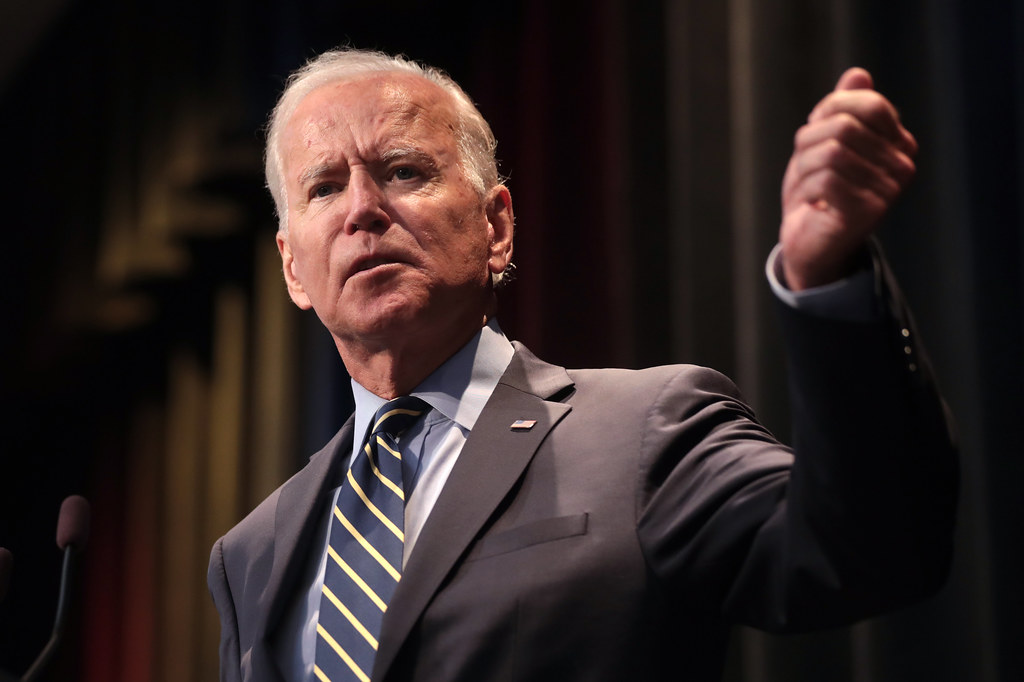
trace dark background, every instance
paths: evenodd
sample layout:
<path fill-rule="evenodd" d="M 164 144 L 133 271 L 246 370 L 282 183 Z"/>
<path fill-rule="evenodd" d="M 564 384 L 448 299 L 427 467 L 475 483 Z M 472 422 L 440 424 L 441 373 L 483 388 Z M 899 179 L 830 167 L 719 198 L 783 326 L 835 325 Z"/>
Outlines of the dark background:
<path fill-rule="evenodd" d="M 346 377 L 326 333 L 287 303 L 274 248 L 272 209 L 261 178 L 262 124 L 288 73 L 318 51 L 344 43 L 398 51 L 444 68 L 461 82 L 493 125 L 516 208 L 518 279 L 502 297 L 501 325 L 544 358 L 571 366 L 638 366 L 677 361 L 711 365 L 733 376 L 768 425 L 784 437 L 788 423 L 783 362 L 762 267 L 777 232 L 779 185 L 795 129 L 847 65 L 868 66 L 920 141 L 919 177 L 884 229 L 883 241 L 917 314 L 961 436 L 964 474 L 956 561 L 950 582 L 938 597 L 904 612 L 833 632 L 784 639 L 738 630 L 725 676 L 732 681 L 1024 680 L 1024 454 L 1019 423 L 1024 416 L 1024 175 L 1024 10 L 1018 2 L 839 0 L 593 0 L 589 2 L 266 2 L 143 3 L 126 0 L 39 0 L 0 6 L 0 126 L 3 154 L 0 367 L 0 542 L 16 557 L 10 592 L 0 606 L 0 668 L 21 673 L 46 641 L 55 605 L 60 559 L 53 537 L 60 500 L 75 492 L 91 499 L 95 518 L 68 635 L 52 680 L 213 680 L 218 624 L 204 583 L 210 544 L 300 464 L 343 422 L 348 405 Z"/>

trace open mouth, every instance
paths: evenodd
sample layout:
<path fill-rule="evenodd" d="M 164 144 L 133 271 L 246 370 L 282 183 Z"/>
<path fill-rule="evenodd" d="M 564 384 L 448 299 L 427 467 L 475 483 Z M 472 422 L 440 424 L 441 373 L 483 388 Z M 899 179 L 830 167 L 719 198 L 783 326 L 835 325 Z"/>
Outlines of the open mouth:
<path fill-rule="evenodd" d="M 404 261 L 394 256 L 377 255 L 357 260 L 353 265 L 351 275 L 356 275 L 373 271 L 388 269 L 406 264 Z"/>
<path fill-rule="evenodd" d="M 358 272 L 364 272 L 385 265 L 398 263 L 396 261 L 384 258 L 374 258 L 372 259 L 368 259 L 358 264 L 358 266 L 355 271 Z"/>

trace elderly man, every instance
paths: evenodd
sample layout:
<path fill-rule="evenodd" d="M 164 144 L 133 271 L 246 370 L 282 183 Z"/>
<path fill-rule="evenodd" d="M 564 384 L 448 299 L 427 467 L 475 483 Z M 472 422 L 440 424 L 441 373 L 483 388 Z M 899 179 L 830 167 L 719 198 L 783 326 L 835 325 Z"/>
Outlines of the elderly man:
<path fill-rule="evenodd" d="M 513 214 L 509 190 L 498 180 L 491 130 L 461 88 L 438 71 L 381 54 L 349 50 L 324 54 L 294 75 L 272 116 L 266 172 L 281 223 L 277 238 L 289 295 L 300 308 L 314 310 L 331 334 L 352 379 L 357 410 L 330 443 L 214 546 L 208 581 L 221 617 L 222 680 L 714 680 L 720 675 L 726 632 L 733 622 L 782 632 L 844 623 L 910 602 L 938 589 L 948 567 L 957 470 L 942 408 L 895 285 L 868 237 L 914 173 L 915 142 L 864 70 L 850 69 L 802 127 L 784 182 L 781 239 L 769 265 L 790 349 L 796 418 L 796 455 L 762 428 L 728 379 L 708 369 L 682 365 L 641 370 L 568 370 L 545 363 L 504 337 L 497 324 L 494 288 L 512 258 Z"/>

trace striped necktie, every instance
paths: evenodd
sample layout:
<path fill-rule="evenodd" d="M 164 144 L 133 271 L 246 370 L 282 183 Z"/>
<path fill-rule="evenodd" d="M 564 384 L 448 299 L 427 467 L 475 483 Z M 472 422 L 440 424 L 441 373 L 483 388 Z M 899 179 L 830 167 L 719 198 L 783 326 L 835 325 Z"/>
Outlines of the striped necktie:
<path fill-rule="evenodd" d="M 402 477 L 402 464 L 395 438 L 430 407 L 418 398 L 406 396 L 389 401 L 378 410 L 363 448 L 354 458 L 333 510 L 323 591 L 318 622 L 314 672 L 318 680 L 334 682 L 353 680 L 369 681 L 384 612 L 401 576 L 404 539 L 404 516 L 405 496 Z"/>

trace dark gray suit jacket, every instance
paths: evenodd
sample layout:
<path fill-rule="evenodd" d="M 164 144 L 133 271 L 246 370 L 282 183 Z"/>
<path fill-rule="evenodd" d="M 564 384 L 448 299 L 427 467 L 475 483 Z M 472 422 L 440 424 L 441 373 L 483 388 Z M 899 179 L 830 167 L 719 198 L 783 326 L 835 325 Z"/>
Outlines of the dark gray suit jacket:
<path fill-rule="evenodd" d="M 845 623 L 919 599 L 937 589 L 947 573 L 956 493 L 956 461 L 941 405 L 911 329 L 895 297 L 891 317 L 873 324 L 828 322 L 783 310 L 790 352 L 797 458 L 762 427 L 726 378 L 706 368 L 675 366 L 639 370 L 567 370 L 542 362 L 521 346 L 477 422 L 420 536 L 384 619 L 373 679 L 472 682 L 507 680 L 718 680 L 727 629 L 734 622 L 781 632 Z M 317 551 L 309 544 L 352 446 L 351 420 L 307 465 L 214 546 L 208 581 L 222 621 L 221 676 L 222 680 L 282 680 L 272 655 L 275 633 L 305 565 Z M 509 429 L 517 418 L 538 421 L 526 433 Z"/>

